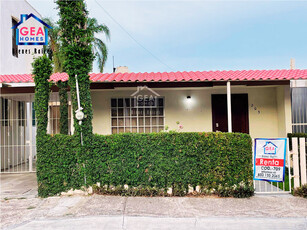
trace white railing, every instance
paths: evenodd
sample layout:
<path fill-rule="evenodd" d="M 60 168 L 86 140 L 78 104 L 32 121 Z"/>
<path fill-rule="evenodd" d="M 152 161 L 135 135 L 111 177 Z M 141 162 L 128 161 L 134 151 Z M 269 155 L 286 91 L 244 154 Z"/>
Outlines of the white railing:
<path fill-rule="evenodd" d="M 306 168 L 306 138 L 292 138 L 292 151 L 290 152 L 293 156 L 293 172 L 294 184 L 294 188 L 300 187 L 299 186 L 307 183 Z"/>

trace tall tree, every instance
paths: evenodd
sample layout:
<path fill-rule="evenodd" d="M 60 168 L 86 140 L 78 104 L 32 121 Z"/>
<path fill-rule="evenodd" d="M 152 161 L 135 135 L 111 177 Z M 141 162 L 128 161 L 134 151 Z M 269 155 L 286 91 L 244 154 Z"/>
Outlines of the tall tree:
<path fill-rule="evenodd" d="M 92 46 L 94 39 L 94 32 L 91 28 L 87 26 L 88 12 L 84 1 L 82 0 L 77 1 L 63 0 L 57 0 L 57 4 L 59 9 L 59 15 L 60 17 L 59 22 L 61 47 L 64 57 L 63 69 L 69 76 L 68 82 L 70 89 L 72 101 L 73 111 L 77 111 L 78 107 L 76 87 L 76 76 L 78 80 L 81 107 L 83 108 L 84 118 L 81 125 L 74 115 L 74 120 L 75 134 L 80 136 L 86 146 L 90 144 L 92 133 L 92 106 L 90 90 L 90 80 L 88 75 L 92 68 L 92 64 L 94 59 L 94 55 L 92 51 Z"/>
<path fill-rule="evenodd" d="M 94 39 L 92 43 L 93 49 L 92 49 L 99 68 L 99 72 L 103 72 L 104 66 L 107 59 L 108 54 L 108 50 L 106 45 L 104 41 L 96 36 L 103 33 L 108 41 L 110 38 L 110 32 L 107 26 L 103 24 L 99 24 L 95 18 L 87 18 L 87 25 L 88 29 L 94 33 Z M 45 18 L 44 21 L 49 25 L 54 28 L 48 32 L 49 40 L 48 45 L 46 48 L 47 53 L 49 58 L 53 61 L 54 65 L 54 72 L 63 72 L 64 55 L 61 48 L 60 33 L 61 31 L 59 25 L 48 18 Z"/>

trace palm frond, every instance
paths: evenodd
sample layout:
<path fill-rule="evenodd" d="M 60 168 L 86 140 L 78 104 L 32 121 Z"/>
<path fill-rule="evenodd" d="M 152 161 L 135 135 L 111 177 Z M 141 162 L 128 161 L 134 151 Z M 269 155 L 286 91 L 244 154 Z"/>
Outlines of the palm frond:
<path fill-rule="evenodd" d="M 108 50 L 105 44 L 101 39 L 97 38 L 96 37 L 94 41 L 94 45 L 96 52 L 96 54 L 95 54 L 97 58 L 98 65 L 100 72 L 103 72 L 103 69 L 107 59 L 108 54 Z"/>

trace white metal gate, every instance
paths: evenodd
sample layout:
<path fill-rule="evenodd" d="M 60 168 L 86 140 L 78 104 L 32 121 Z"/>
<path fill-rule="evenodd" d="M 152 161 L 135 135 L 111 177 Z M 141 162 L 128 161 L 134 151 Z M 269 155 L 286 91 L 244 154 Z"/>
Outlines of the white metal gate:
<path fill-rule="evenodd" d="M 34 94 L 0 94 L 0 157 L 1 173 L 14 173 L 35 172 L 36 168 L 36 126 L 34 104 Z M 60 105 L 58 92 L 52 92 L 49 99 L 48 114 L 48 120 L 47 133 L 53 135 L 60 132 Z M 72 125 L 73 119 L 71 119 L 72 114 L 71 109 L 70 95 L 68 95 L 69 105 L 69 119 L 68 117 L 69 129 L 68 134 L 72 134 L 73 130 Z"/>
<path fill-rule="evenodd" d="M 307 184 L 306 177 L 307 179 L 306 172 L 306 138 L 291 138 L 292 145 L 292 149 L 290 151 L 289 144 L 289 137 L 287 140 L 286 164 L 285 178 L 284 182 L 270 182 L 264 181 L 254 180 L 254 188 L 256 194 L 279 193 L 291 193 L 292 189 L 298 187 L 303 184 Z M 253 142 L 254 145 L 254 139 Z M 253 153 L 254 158 L 254 152 Z"/>
<path fill-rule="evenodd" d="M 0 157 L 1 173 L 12 173 L 31 172 L 35 171 L 36 150 L 35 143 L 35 137 L 36 131 L 33 104 L 34 94 L 20 95 L 0 95 L 0 106 L 1 111 L 0 118 Z"/>

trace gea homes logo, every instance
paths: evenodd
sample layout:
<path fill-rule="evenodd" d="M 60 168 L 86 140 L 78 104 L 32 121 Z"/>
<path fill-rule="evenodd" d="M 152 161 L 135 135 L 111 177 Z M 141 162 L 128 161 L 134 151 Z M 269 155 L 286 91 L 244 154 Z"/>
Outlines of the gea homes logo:
<path fill-rule="evenodd" d="M 160 97 L 160 95 L 152 89 L 146 86 L 138 86 L 136 91 L 132 94 L 130 96 L 134 98 L 134 106 L 137 107 L 156 107 L 158 103 L 158 97 Z"/>
<path fill-rule="evenodd" d="M 28 15 L 26 14 L 21 14 L 20 22 L 19 23 L 12 27 L 12 29 L 16 29 L 16 45 L 47 45 L 48 43 L 48 29 L 46 28 L 52 29 L 52 27 L 47 24 L 39 18 L 33 14 L 32 13 Z"/>

